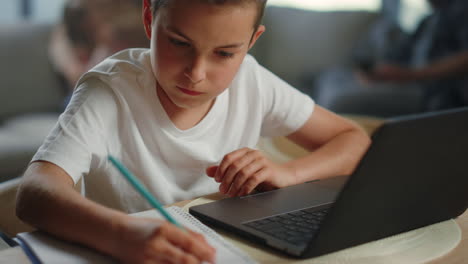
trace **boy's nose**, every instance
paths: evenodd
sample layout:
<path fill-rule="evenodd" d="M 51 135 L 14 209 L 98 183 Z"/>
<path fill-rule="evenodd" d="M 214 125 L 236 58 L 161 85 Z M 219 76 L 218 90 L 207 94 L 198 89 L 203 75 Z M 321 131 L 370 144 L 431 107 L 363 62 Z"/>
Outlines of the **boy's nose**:
<path fill-rule="evenodd" d="M 185 72 L 185 76 L 190 79 L 190 81 L 194 84 L 198 83 L 202 81 L 206 78 L 206 66 L 204 61 L 200 58 L 194 58 L 191 64 L 186 68 Z"/>

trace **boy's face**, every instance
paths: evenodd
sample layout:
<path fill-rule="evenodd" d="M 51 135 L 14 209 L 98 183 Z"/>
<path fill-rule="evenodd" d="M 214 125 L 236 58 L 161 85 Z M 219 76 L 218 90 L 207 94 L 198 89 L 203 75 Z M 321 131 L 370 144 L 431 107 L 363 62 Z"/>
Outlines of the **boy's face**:
<path fill-rule="evenodd" d="M 158 84 L 158 92 L 164 92 L 160 97 L 165 103 L 169 103 L 178 108 L 194 108 L 210 105 L 214 98 L 224 91 L 230 84 L 238 70 L 247 52 L 264 30 L 263 25 L 254 33 L 253 25 L 257 10 L 254 4 L 242 6 L 234 5 L 224 5 L 220 6 L 205 4 L 198 1 L 188 0 L 173 0 L 168 6 L 158 10 L 153 23 L 151 21 L 151 11 L 149 7 L 149 0 L 145 0 L 144 13 L 144 20 L 147 33 L 151 39 L 151 57 L 152 69 Z"/>

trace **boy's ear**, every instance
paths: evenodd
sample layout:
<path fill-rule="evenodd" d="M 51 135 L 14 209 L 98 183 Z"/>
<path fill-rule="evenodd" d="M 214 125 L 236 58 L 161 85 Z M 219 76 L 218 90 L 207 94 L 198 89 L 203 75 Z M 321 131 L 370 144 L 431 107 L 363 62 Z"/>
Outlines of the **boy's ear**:
<path fill-rule="evenodd" d="M 142 15 L 145 32 L 148 38 L 151 39 L 152 25 L 152 20 L 153 20 L 150 0 L 143 0 Z"/>
<path fill-rule="evenodd" d="M 249 49 L 251 49 L 254 45 L 260 36 L 264 33 L 266 29 L 264 25 L 259 25 L 259 26 L 256 31 L 253 35 L 249 45 Z"/>

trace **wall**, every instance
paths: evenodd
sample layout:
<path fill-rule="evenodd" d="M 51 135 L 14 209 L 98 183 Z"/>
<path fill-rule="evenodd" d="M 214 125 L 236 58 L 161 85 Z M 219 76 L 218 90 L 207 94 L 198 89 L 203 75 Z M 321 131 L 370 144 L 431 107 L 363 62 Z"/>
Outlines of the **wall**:
<path fill-rule="evenodd" d="M 1 0 L 0 7 L 0 24 L 8 24 L 17 23 L 21 21 L 27 20 L 35 22 L 54 22 L 58 20 L 61 14 L 62 9 L 63 5 L 66 0 Z M 27 12 L 24 8 L 26 4 L 27 8 Z M 23 14 L 26 12 L 28 14 Z"/>

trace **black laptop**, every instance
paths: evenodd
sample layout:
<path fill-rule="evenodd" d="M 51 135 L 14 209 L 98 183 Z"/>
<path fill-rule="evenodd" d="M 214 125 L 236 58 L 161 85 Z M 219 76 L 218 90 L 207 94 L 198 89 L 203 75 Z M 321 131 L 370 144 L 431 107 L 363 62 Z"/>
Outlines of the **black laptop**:
<path fill-rule="evenodd" d="M 238 234 L 256 242 L 296 257 L 306 258 L 318 256 L 454 218 L 463 213 L 468 206 L 468 108 L 451 110 L 396 119 L 386 122 L 373 134 L 371 146 L 352 175 L 305 183 L 277 190 L 240 197 L 223 199 L 212 203 L 191 207 L 189 212 L 204 222 Z"/>

